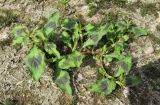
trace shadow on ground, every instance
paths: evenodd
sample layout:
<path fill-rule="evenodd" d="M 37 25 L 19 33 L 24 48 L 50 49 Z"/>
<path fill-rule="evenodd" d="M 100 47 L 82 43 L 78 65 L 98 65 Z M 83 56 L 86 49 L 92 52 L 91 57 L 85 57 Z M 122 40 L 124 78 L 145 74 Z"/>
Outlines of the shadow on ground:
<path fill-rule="evenodd" d="M 135 67 L 133 67 L 130 74 L 135 75 L 137 75 L 141 77 L 142 81 L 142 83 L 137 87 L 130 87 L 129 96 L 130 104 L 133 105 L 160 105 L 160 59 L 156 60 L 158 61 L 151 62 L 146 65 L 143 66 L 139 68 Z M 138 63 L 134 64 L 135 65 Z"/>

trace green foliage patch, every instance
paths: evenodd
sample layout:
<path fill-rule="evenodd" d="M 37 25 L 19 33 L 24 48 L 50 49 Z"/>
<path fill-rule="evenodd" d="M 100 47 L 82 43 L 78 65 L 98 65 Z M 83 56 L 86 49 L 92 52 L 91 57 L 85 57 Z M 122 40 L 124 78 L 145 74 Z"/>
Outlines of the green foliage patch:
<path fill-rule="evenodd" d="M 73 94 L 71 84 L 71 79 L 69 71 L 74 72 L 75 68 L 79 68 L 87 56 L 92 56 L 95 61 L 101 63 L 102 66 L 97 70 L 98 78 L 97 82 L 92 85 L 91 88 L 92 91 L 104 96 L 110 94 L 119 86 L 123 87 L 125 84 L 125 79 L 131 68 L 132 64 L 132 59 L 131 55 L 127 51 L 128 43 L 132 41 L 135 38 L 143 35 L 147 35 L 146 30 L 138 26 L 127 20 L 123 20 L 115 22 L 108 22 L 104 24 L 97 26 L 90 23 L 88 24 L 83 24 L 76 20 L 66 18 L 62 18 L 62 16 L 59 12 L 55 12 L 49 17 L 47 22 L 41 27 L 37 26 L 34 28 L 27 27 L 25 24 L 17 25 L 13 28 L 12 33 L 15 38 L 13 41 L 13 45 L 16 45 L 20 44 L 24 46 L 32 45 L 26 57 L 26 64 L 30 72 L 33 79 L 35 80 L 39 80 L 45 71 L 46 64 L 53 64 L 55 68 L 55 82 L 66 94 L 71 95 Z M 138 81 L 137 77 L 130 77 L 131 81 L 134 82 L 134 80 Z M 136 85 L 140 82 L 138 82 L 132 85 Z"/>

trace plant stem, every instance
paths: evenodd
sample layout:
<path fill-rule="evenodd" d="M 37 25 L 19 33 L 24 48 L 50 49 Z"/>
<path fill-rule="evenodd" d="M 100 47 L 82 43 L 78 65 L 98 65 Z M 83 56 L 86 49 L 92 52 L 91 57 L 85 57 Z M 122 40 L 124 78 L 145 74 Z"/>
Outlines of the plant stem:
<path fill-rule="evenodd" d="M 78 42 L 77 40 L 74 44 L 73 49 L 72 47 L 72 52 L 76 50 L 78 43 Z"/>

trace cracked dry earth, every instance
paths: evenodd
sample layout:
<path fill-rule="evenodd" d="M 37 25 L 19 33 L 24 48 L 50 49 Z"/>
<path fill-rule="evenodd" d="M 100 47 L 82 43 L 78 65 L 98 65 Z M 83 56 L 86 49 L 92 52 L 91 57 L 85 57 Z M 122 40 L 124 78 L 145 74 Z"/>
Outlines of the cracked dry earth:
<path fill-rule="evenodd" d="M 39 81 L 33 81 L 30 77 L 29 73 L 26 68 L 23 61 L 26 54 L 27 48 L 26 49 L 19 47 L 12 46 L 10 45 L 12 38 L 10 34 L 10 30 L 13 25 L 23 22 L 34 23 L 38 22 L 42 17 L 47 17 L 54 11 L 58 9 L 63 13 L 68 16 L 78 18 L 79 14 L 86 22 L 99 23 L 105 18 L 105 16 L 97 12 L 94 16 L 90 17 L 86 14 L 89 12 L 89 6 L 85 2 L 85 0 L 70 0 L 68 10 L 66 11 L 63 6 L 58 3 L 58 0 L 0 0 L 0 9 L 10 10 L 14 14 L 18 15 L 18 23 L 16 19 L 13 23 L 8 24 L 0 29 L 0 105 L 64 105 L 71 105 L 71 98 L 64 95 L 58 88 L 55 84 L 52 79 L 54 71 L 52 68 L 46 67 L 46 72 Z M 97 68 L 93 60 L 86 60 L 76 75 L 75 86 L 76 84 L 76 101 L 74 102 L 78 105 L 160 105 L 160 68 L 159 63 L 160 55 L 159 50 L 160 52 L 160 31 L 156 29 L 156 26 L 160 24 L 160 15 L 156 17 L 152 15 L 141 16 L 139 9 L 136 9 L 136 12 L 130 11 L 126 9 L 113 4 L 109 9 L 103 8 L 101 11 L 107 14 L 113 11 L 118 14 L 120 12 L 129 18 L 136 23 L 146 28 L 152 35 L 142 37 L 129 44 L 131 53 L 134 59 L 133 66 L 131 74 L 135 74 L 140 75 L 143 81 L 140 87 L 136 88 L 130 88 L 126 87 L 123 89 L 119 89 L 112 95 L 106 98 L 100 97 L 90 92 L 90 87 L 92 83 L 96 81 L 96 72 Z M 144 4 L 152 1 L 159 6 L 160 4 L 159 0 L 141 0 Z M 127 0 L 131 3 L 138 1 L 136 0 Z M 160 11 L 157 12 L 160 14 Z M 1 17 L 1 11 L 0 14 Z"/>

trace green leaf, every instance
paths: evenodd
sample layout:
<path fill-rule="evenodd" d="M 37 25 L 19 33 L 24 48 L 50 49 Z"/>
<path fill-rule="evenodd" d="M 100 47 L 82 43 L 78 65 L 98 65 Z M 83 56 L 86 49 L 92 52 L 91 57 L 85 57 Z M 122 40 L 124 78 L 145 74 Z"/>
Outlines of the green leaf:
<path fill-rule="evenodd" d="M 97 45 L 98 42 L 99 42 L 99 40 L 96 41 L 96 43 L 94 43 L 93 39 L 94 40 L 94 37 L 97 37 L 98 35 L 94 35 L 92 36 L 93 37 L 88 39 L 86 42 L 85 41 L 82 48 L 86 48 L 87 46 L 90 46 L 90 45 Z M 96 39 L 96 38 L 95 39 Z"/>
<path fill-rule="evenodd" d="M 105 55 L 105 56 L 104 59 L 105 57 L 104 61 L 105 63 L 110 62 L 113 60 L 113 56 L 111 54 L 109 55 Z"/>
<path fill-rule="evenodd" d="M 108 24 L 106 24 L 102 26 L 98 29 L 96 30 L 95 28 L 95 31 L 91 31 L 93 32 L 89 34 L 91 34 L 87 41 L 85 42 L 84 43 L 82 48 L 86 48 L 87 46 L 91 46 L 92 45 L 96 46 L 100 40 L 101 40 L 104 35 L 106 35 L 109 30 L 109 26 L 111 25 Z"/>
<path fill-rule="evenodd" d="M 11 32 L 15 37 L 20 37 L 24 36 L 29 35 L 29 33 L 28 28 L 24 25 L 18 25 L 14 27 Z"/>
<path fill-rule="evenodd" d="M 112 53 L 107 55 L 106 56 L 105 54 L 104 59 L 105 57 L 104 62 L 109 62 L 113 61 L 114 57 L 115 58 L 118 60 L 120 60 L 124 58 L 125 56 L 119 53 Z"/>
<path fill-rule="evenodd" d="M 120 60 L 119 64 L 126 73 L 128 73 L 130 71 L 132 64 L 132 57 L 130 56 L 125 56 L 125 57 L 121 62 Z"/>
<path fill-rule="evenodd" d="M 80 53 L 81 52 L 75 51 L 71 54 L 66 56 L 64 56 L 58 63 L 58 67 L 62 69 L 67 69 L 76 67 L 80 67 L 80 66 L 83 62 L 82 61 L 85 56 Z"/>
<path fill-rule="evenodd" d="M 99 34 L 103 36 L 107 34 L 108 32 L 112 31 L 113 27 L 113 24 L 107 23 L 104 25 L 100 26 L 99 30 Z"/>
<path fill-rule="evenodd" d="M 116 43 L 114 47 L 116 47 L 114 49 L 114 53 L 118 55 L 120 55 L 123 49 L 123 43 Z M 119 58 L 118 56 L 117 59 Z"/>
<path fill-rule="evenodd" d="M 131 56 L 126 56 L 118 62 L 118 67 L 117 71 L 116 71 L 114 76 L 117 77 L 123 74 L 124 73 L 128 74 L 131 68 L 132 64 L 132 60 Z"/>
<path fill-rule="evenodd" d="M 86 25 L 84 28 L 87 32 L 88 34 L 90 34 L 94 31 L 95 27 L 94 25 L 90 24 Z"/>
<path fill-rule="evenodd" d="M 29 38 L 28 35 L 29 37 L 29 32 L 26 26 L 24 25 L 18 25 L 14 27 L 11 32 L 15 37 L 15 38 L 12 43 L 12 45 L 22 44 L 23 45 L 27 44 L 29 42 Z"/>
<path fill-rule="evenodd" d="M 45 40 L 47 39 L 45 37 L 42 30 L 35 30 L 32 34 L 32 40 L 37 43 L 40 42 L 44 41 Z"/>
<path fill-rule="evenodd" d="M 45 33 L 46 36 L 50 36 L 48 35 L 53 34 L 59 25 L 60 13 L 58 12 L 53 13 L 49 18 L 48 21 L 44 26 L 43 29 Z"/>
<path fill-rule="evenodd" d="M 138 27 L 134 27 L 133 26 L 132 31 L 135 35 L 136 36 L 138 37 L 141 36 L 147 35 L 147 33 L 145 29 L 141 27 L 136 26 Z"/>
<path fill-rule="evenodd" d="M 116 88 L 116 81 L 112 79 L 108 82 L 108 90 L 107 94 L 111 94 Z"/>
<path fill-rule="evenodd" d="M 124 41 L 128 41 L 129 40 L 129 36 L 127 35 L 123 35 L 122 37 Z"/>
<path fill-rule="evenodd" d="M 91 46 L 92 45 L 96 46 L 103 36 L 102 34 L 99 34 L 99 32 L 95 32 L 97 31 L 93 32 L 89 39 L 85 42 L 84 43 L 82 48 L 86 48 L 87 46 Z"/>
<path fill-rule="evenodd" d="M 92 91 L 98 93 L 100 93 L 98 94 L 105 96 L 103 95 L 108 95 L 112 93 L 113 91 L 113 89 L 114 91 L 116 87 L 116 83 L 115 80 L 111 79 L 109 79 L 105 78 L 105 79 L 98 80 L 95 84 L 92 85 L 91 90 Z"/>
<path fill-rule="evenodd" d="M 123 70 L 121 66 L 118 66 L 118 68 L 115 73 L 114 76 L 114 77 L 118 77 L 123 74 L 125 73 L 124 68 Z"/>
<path fill-rule="evenodd" d="M 72 90 L 70 84 L 70 77 L 68 72 L 64 70 L 59 69 L 57 70 L 56 71 L 56 76 L 55 81 L 56 83 L 66 94 L 71 95 L 72 95 Z"/>
<path fill-rule="evenodd" d="M 74 27 L 74 32 L 72 38 L 73 42 L 78 41 L 80 37 L 81 31 L 81 27 L 77 22 Z"/>
<path fill-rule="evenodd" d="M 65 31 L 63 31 L 62 34 L 62 40 L 68 47 L 72 49 L 71 40 L 71 38 L 69 34 Z"/>
<path fill-rule="evenodd" d="M 99 68 L 98 71 L 101 75 L 106 76 L 108 78 L 112 78 L 112 76 L 111 76 L 106 72 L 104 68 Z"/>
<path fill-rule="evenodd" d="M 48 43 L 50 42 L 44 44 L 46 45 L 44 47 L 47 53 L 51 55 L 51 54 L 55 55 L 59 60 L 60 58 L 60 54 L 58 50 L 57 51 L 57 47 L 56 44 L 52 43 Z"/>
<path fill-rule="evenodd" d="M 16 38 L 12 41 L 12 45 L 22 44 L 23 45 L 27 44 L 29 42 L 29 38 L 24 36 L 20 36 L 18 37 L 14 37 Z"/>
<path fill-rule="evenodd" d="M 121 22 L 117 22 L 116 24 L 117 28 L 117 32 L 125 32 L 125 29 L 126 31 L 129 27 L 129 24 L 126 23 L 128 22 L 122 21 Z"/>
<path fill-rule="evenodd" d="M 73 28 L 74 29 L 76 22 L 72 20 L 68 19 L 65 19 L 63 22 L 62 27 L 66 30 L 70 30 L 70 32 Z"/>
<path fill-rule="evenodd" d="M 26 58 L 26 63 L 27 67 L 28 67 L 33 79 L 35 80 L 39 80 L 45 69 L 45 56 L 43 52 L 35 46 L 30 50 L 30 51 Z"/>

